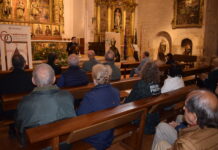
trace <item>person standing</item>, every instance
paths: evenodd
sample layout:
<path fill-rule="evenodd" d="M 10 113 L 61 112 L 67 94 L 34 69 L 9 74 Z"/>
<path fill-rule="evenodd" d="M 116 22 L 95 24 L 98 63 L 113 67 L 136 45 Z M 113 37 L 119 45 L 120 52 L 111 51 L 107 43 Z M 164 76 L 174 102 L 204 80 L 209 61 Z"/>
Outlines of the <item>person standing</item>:
<path fill-rule="evenodd" d="M 68 54 L 69 55 L 74 54 L 78 55 L 79 53 L 79 46 L 77 42 L 76 44 L 76 39 L 77 41 L 76 37 L 72 37 L 71 40 L 71 42 L 67 44 L 67 50 L 66 50 Z"/>

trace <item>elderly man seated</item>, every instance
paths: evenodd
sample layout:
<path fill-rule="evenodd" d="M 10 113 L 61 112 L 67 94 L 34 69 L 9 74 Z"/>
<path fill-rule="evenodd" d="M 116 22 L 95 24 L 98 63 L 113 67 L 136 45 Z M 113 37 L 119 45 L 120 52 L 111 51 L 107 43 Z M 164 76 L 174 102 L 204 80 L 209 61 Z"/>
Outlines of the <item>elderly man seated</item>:
<path fill-rule="evenodd" d="M 53 85 L 55 81 L 55 74 L 53 69 L 47 64 L 40 64 L 34 69 L 33 74 L 32 82 L 37 86 L 29 95 L 25 96 L 18 106 L 17 111 L 16 124 L 20 135 L 21 135 L 20 141 L 23 145 L 25 143 L 24 132 L 26 128 L 34 127 L 56 121 L 61 119 L 68 118 L 76 116 L 73 103 L 74 99 L 70 93 L 66 91 L 60 90 L 57 86 Z"/>
<path fill-rule="evenodd" d="M 110 66 L 112 70 L 111 81 L 113 81 L 120 80 L 121 76 L 121 74 L 120 70 L 114 63 L 115 54 L 114 53 L 112 50 L 108 50 L 105 55 L 105 57 L 106 63 L 105 61 L 104 65 L 108 65 Z"/>
<path fill-rule="evenodd" d="M 152 150 L 206 150 L 210 149 L 211 150 L 217 150 L 218 148 L 218 100 L 216 96 L 212 93 L 208 91 L 202 90 L 197 90 L 191 92 L 188 96 L 185 102 L 184 111 L 185 111 L 184 116 L 186 122 L 187 122 L 188 126 L 180 130 L 179 131 L 179 135 L 175 129 L 178 128 L 178 124 L 176 122 L 172 122 L 168 124 L 166 123 L 161 123 L 157 126 L 155 135 L 152 147 Z"/>
<path fill-rule="evenodd" d="M 67 71 L 62 74 L 60 78 L 57 82 L 57 85 L 60 87 L 67 87 L 78 86 L 87 85 L 88 83 L 88 78 L 86 74 L 83 70 L 80 69 L 79 64 L 79 57 L 77 55 L 73 54 L 71 54 L 68 58 L 68 62 L 70 67 L 69 67 Z"/>
<path fill-rule="evenodd" d="M 92 67 L 99 63 L 95 58 L 95 52 L 93 50 L 89 50 L 88 52 L 88 56 L 89 60 L 84 62 L 82 68 L 83 70 L 87 72 L 91 72 L 92 71 Z"/>

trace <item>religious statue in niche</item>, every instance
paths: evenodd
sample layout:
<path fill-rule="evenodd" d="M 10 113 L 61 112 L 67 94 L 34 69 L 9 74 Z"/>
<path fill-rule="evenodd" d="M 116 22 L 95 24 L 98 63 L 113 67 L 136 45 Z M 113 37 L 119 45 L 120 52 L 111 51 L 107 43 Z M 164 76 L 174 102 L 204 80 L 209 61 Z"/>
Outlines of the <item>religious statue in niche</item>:
<path fill-rule="evenodd" d="M 200 27 L 202 25 L 203 1 L 204 0 L 175 0 L 175 10 L 174 14 L 173 27 Z"/>
<path fill-rule="evenodd" d="M 10 18 L 12 13 L 11 1 L 9 0 L 3 0 L 2 11 L 2 16 L 5 18 Z"/>
<path fill-rule="evenodd" d="M 38 25 L 35 31 L 36 36 L 37 35 L 39 35 L 43 34 L 43 33 L 42 29 L 40 25 Z"/>
<path fill-rule="evenodd" d="M 37 21 L 37 18 L 41 12 L 39 5 L 39 0 L 33 0 L 31 4 L 31 15 L 33 20 L 36 19 Z"/>
<path fill-rule="evenodd" d="M 116 40 L 113 38 L 111 41 L 111 45 L 110 50 L 112 50 L 114 52 L 115 56 L 115 62 L 120 62 L 120 56 L 118 48 L 116 46 Z"/>
<path fill-rule="evenodd" d="M 23 0 L 19 0 L 17 4 L 16 13 L 17 20 L 18 19 L 24 19 L 25 7 Z"/>
<path fill-rule="evenodd" d="M 120 8 L 116 8 L 114 12 L 114 29 L 120 29 L 121 28 L 122 18 L 122 12 Z"/>
<path fill-rule="evenodd" d="M 183 54 L 186 55 L 192 55 L 192 41 L 190 39 L 186 38 L 187 39 L 183 39 L 181 45 L 181 46 L 184 50 Z"/>
<path fill-rule="evenodd" d="M 52 34 L 50 27 L 47 25 L 45 31 L 45 35 L 47 35 L 47 36 Z"/>
<path fill-rule="evenodd" d="M 163 38 L 160 43 L 158 51 L 164 53 L 166 52 L 166 42 Z"/>
<path fill-rule="evenodd" d="M 60 33 L 58 29 L 57 28 L 56 26 L 55 29 L 53 33 L 53 35 L 60 35 Z"/>

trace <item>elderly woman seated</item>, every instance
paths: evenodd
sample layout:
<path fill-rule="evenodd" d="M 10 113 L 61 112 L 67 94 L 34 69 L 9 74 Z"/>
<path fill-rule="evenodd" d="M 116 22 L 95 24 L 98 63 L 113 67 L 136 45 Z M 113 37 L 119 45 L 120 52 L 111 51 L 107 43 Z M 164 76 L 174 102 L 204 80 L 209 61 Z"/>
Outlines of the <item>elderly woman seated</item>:
<path fill-rule="evenodd" d="M 119 91 L 111 86 L 109 82 L 110 82 L 110 79 L 112 71 L 109 65 L 96 64 L 92 69 L 92 75 L 95 86 L 92 90 L 87 93 L 82 101 L 78 110 L 77 113 L 79 115 L 85 114 L 98 111 L 112 107 L 116 106 L 120 104 L 120 98 Z M 93 136 L 87 138 L 84 140 L 94 146 L 97 150 L 101 150 L 105 149 L 111 145 L 113 138 L 113 131 L 112 129 L 97 134 Z"/>

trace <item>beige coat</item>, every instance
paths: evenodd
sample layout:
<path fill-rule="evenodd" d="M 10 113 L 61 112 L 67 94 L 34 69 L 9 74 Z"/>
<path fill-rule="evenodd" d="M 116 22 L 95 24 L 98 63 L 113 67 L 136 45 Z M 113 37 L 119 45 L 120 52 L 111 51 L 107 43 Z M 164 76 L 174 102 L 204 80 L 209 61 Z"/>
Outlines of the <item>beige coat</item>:
<path fill-rule="evenodd" d="M 181 131 L 179 137 L 176 141 L 171 150 L 218 150 L 218 129 L 212 128 L 206 128 L 202 129 L 197 126 L 194 127 L 186 128 Z"/>

